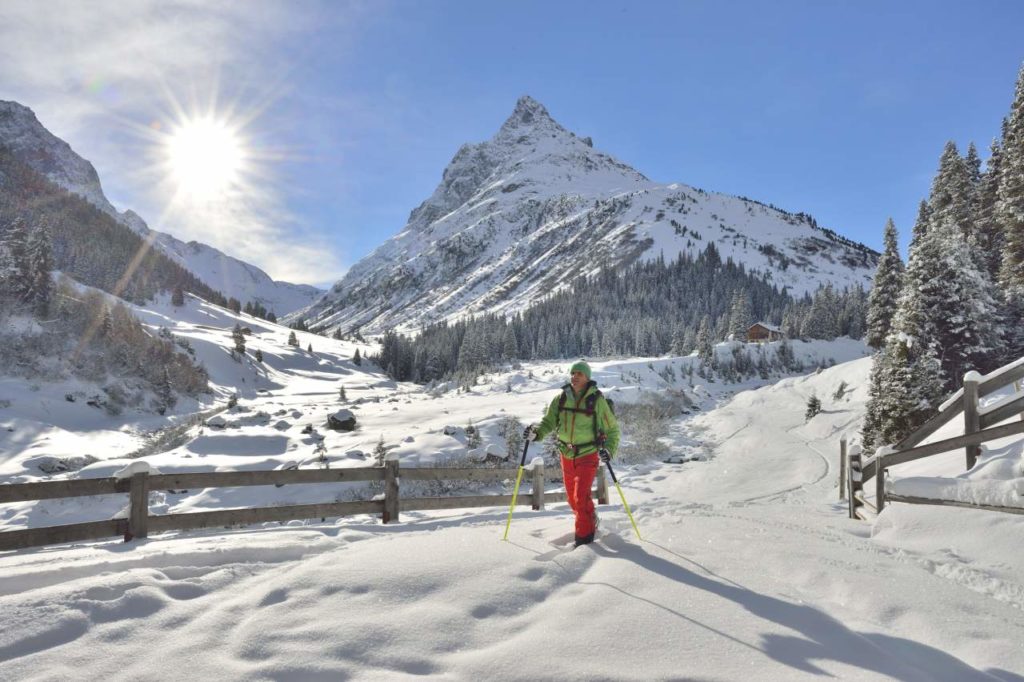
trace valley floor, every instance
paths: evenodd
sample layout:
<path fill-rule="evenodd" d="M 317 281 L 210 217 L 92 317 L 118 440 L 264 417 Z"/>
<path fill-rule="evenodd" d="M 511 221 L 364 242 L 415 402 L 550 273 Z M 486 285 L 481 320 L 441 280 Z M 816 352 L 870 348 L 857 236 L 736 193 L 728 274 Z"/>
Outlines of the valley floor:
<path fill-rule="evenodd" d="M 436 679 L 800 680 L 829 676 L 846 680 L 1024 680 L 1024 570 L 1019 561 L 1024 519 L 974 511 L 893 506 L 874 524 L 848 520 L 837 491 L 838 438 L 860 415 L 859 398 L 826 402 L 825 412 L 805 424 L 804 409 L 809 394 L 829 395 L 842 380 L 864 393 L 868 359 L 738 394 L 718 408 L 674 425 L 670 439 L 674 455 L 704 454 L 707 461 L 622 464 L 616 469 L 644 540 L 638 541 L 612 488 L 597 543 L 570 552 L 552 544 L 571 530 L 571 517 L 563 504 L 541 512 L 516 512 L 508 542 L 501 541 L 507 509 L 402 514 L 401 523 L 385 526 L 369 516 L 315 524 L 158 536 L 131 545 L 111 542 L 0 554 L 0 679 L 326 679 L 392 680 L 426 676 Z M 528 399 L 539 406 L 552 392 L 548 387 Z M 458 413 L 458 402 L 452 398 L 444 407 Z"/>

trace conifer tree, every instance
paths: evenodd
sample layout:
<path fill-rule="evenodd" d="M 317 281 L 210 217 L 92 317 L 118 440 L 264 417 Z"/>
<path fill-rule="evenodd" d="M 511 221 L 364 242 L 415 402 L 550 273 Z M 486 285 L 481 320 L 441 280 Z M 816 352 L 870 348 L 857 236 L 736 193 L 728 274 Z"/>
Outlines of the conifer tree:
<path fill-rule="evenodd" d="M 954 142 L 948 141 L 940 158 L 939 169 L 933 181 L 928 204 L 931 212 L 930 219 L 931 225 L 944 224 L 955 227 L 966 239 L 973 231 L 971 220 L 971 200 L 973 193 L 973 187 L 967 163 L 959 154 Z"/>
<path fill-rule="evenodd" d="M 512 325 L 506 325 L 502 337 L 502 342 L 501 357 L 506 360 L 516 359 L 519 355 L 518 345 Z"/>
<path fill-rule="evenodd" d="M 922 200 L 919 204 L 919 209 L 912 232 L 912 236 L 910 245 L 911 251 L 927 232 L 930 222 L 931 210 L 926 200 Z"/>
<path fill-rule="evenodd" d="M 164 366 L 159 380 L 156 387 L 156 392 L 159 400 L 164 409 L 172 407 L 176 404 L 176 397 L 173 390 L 170 374 L 167 367 Z"/>
<path fill-rule="evenodd" d="M 184 293 L 182 288 L 180 285 L 176 285 L 173 290 L 171 300 L 171 304 L 176 307 L 180 307 L 184 305 Z"/>
<path fill-rule="evenodd" d="M 992 285 L 985 272 L 979 270 L 962 233 L 950 220 L 934 222 L 923 238 L 911 250 L 897 312 L 896 328 L 913 339 L 913 343 L 934 347 L 940 360 L 946 386 L 952 390 L 957 387 L 964 373 L 971 369 L 986 371 L 995 351 L 1001 343 L 1002 331 L 997 319 L 997 308 Z"/>
<path fill-rule="evenodd" d="M 985 172 L 980 179 L 974 203 L 974 238 L 972 244 L 975 248 L 992 280 L 998 282 L 1000 267 L 1002 262 L 1005 239 L 1003 228 L 996 214 L 996 207 L 1001 170 L 1002 149 L 998 141 L 993 139 Z"/>
<path fill-rule="evenodd" d="M 1013 333 L 1008 340 L 1013 354 L 1019 357 L 1024 351 L 1024 331 L 1020 322 L 1024 317 L 1024 65 L 1019 72 L 1011 109 L 1003 128 L 1002 153 L 996 207 L 997 220 L 1003 227 L 1005 242 L 999 276 L 999 280 L 1010 318 L 1015 321 Z"/>
<path fill-rule="evenodd" d="M 239 323 L 236 324 L 232 332 L 232 336 L 234 343 L 234 350 L 238 353 L 244 355 L 246 351 L 245 338 Z"/>
<path fill-rule="evenodd" d="M 710 327 L 710 319 L 706 314 L 701 320 L 697 334 L 697 346 L 698 356 L 702 363 L 706 365 L 712 365 L 714 358 L 714 351 Z"/>
<path fill-rule="evenodd" d="M 734 294 L 730 311 L 729 333 L 736 340 L 745 341 L 747 331 L 753 322 L 751 318 L 751 305 L 748 293 L 745 290 L 737 289 Z"/>
<path fill-rule="evenodd" d="M 50 302 L 52 286 L 51 272 L 53 268 L 50 241 L 47 231 L 44 227 L 39 226 L 30 234 L 26 249 L 26 272 L 28 279 L 25 286 L 25 301 L 32 306 L 36 314 L 41 317 L 47 314 Z"/>
<path fill-rule="evenodd" d="M 916 344 L 908 336 L 897 334 L 890 336 L 884 349 L 874 355 L 869 386 L 869 397 L 862 436 L 863 448 L 869 452 L 882 445 L 894 444 L 911 433 L 935 413 L 942 394 L 941 369 L 932 347 Z"/>
<path fill-rule="evenodd" d="M 377 466 L 384 466 L 388 451 L 384 443 L 383 435 L 382 433 L 373 451 L 374 461 Z"/>
<path fill-rule="evenodd" d="M 293 329 L 290 333 L 287 340 L 287 345 L 297 347 L 299 344 L 295 333 Z"/>
<path fill-rule="evenodd" d="M 898 250 L 897 231 L 893 221 L 890 217 L 886 224 L 884 234 L 884 249 L 877 268 L 868 301 L 866 342 L 871 348 L 879 349 L 883 347 L 889 334 L 896 311 L 899 297 L 903 282 L 904 266 Z"/>
<path fill-rule="evenodd" d="M 4 290 L 6 294 L 16 301 L 23 301 L 24 297 L 27 292 L 27 284 L 31 278 L 28 255 L 29 232 L 25 223 L 21 217 L 15 217 L 8 228 L 4 243 L 7 261 L 5 275 Z"/>
<path fill-rule="evenodd" d="M 354 364 L 361 367 L 362 362 L 362 358 L 361 358 L 359 349 L 357 348 L 354 354 L 352 359 Z"/>
<path fill-rule="evenodd" d="M 835 339 L 839 334 L 838 323 L 836 315 L 837 309 L 837 301 L 833 287 L 830 282 L 827 286 L 819 288 L 815 294 L 810 309 L 803 322 L 801 329 L 801 336 L 805 338 L 829 340 Z"/>

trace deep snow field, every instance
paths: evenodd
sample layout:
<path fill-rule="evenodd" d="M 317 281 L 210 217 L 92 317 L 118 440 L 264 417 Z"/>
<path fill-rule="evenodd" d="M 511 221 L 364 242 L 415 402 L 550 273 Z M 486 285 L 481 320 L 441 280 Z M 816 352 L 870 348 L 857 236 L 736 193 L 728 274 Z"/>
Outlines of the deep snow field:
<path fill-rule="evenodd" d="M 573 527 L 566 505 L 515 512 L 508 542 L 501 542 L 508 508 L 405 513 L 395 525 L 367 516 L 155 535 L 126 545 L 117 539 L 0 553 L 0 679 L 408 679 L 607 679 L 792 680 L 817 678 L 927 680 L 1024 680 L 1024 516 L 893 503 L 874 523 L 849 520 L 837 490 L 839 437 L 855 439 L 867 394 L 868 359 L 862 343 L 792 343 L 808 375 L 733 385 L 688 378 L 684 370 L 695 357 L 594 361 L 594 379 L 620 405 L 680 389 L 700 408 L 674 420 L 662 444 L 677 464 L 633 455 L 615 467 L 644 541 L 637 540 L 613 487 L 597 543 L 570 552 L 558 544 Z M 159 305 L 138 310 L 144 322 L 188 338 L 211 375 L 216 394 L 204 405 L 185 399 L 165 418 L 126 410 L 118 417 L 63 396 L 71 391 L 96 392 L 96 387 L 0 379 L 0 483 L 49 479 L 38 466 L 88 454 L 101 460 L 61 476 L 108 476 L 134 461 L 126 458 L 150 443 L 142 459 L 159 471 L 317 467 L 315 448 L 322 437 L 331 467 L 368 466 L 380 438 L 404 466 L 456 463 L 504 451 L 498 425 L 508 415 L 535 422 L 566 377 L 569 362 L 539 362 L 485 377 L 470 393 L 395 383 L 366 363 L 350 362 L 357 345 L 298 332 L 299 348 L 286 346 L 287 329 L 242 315 L 249 352 L 261 349 L 265 363 L 236 362 L 228 356 L 235 315 L 191 299 L 184 313 Z M 151 514 L 366 498 L 373 493 L 359 483 L 151 493 Z M 102 519 L 126 513 L 127 495 L 0 505 L 0 530 Z M 972 478 L 995 470 L 1004 482 L 1023 477 L 1021 441 L 990 442 Z M 964 477 L 960 452 L 898 467 L 892 477 Z M 189 414 L 221 405 L 237 390 L 239 407 L 221 413 L 225 429 L 189 423 Z M 360 424 L 352 434 L 327 430 L 327 414 L 350 408 Z M 483 432 L 482 448 L 467 453 L 464 427 L 471 422 Z M 803 415 L 812 392 L 822 399 L 823 411 L 808 422 Z M 145 434 L 177 425 L 179 431 L 161 441 Z M 953 423 L 931 440 L 955 434 Z"/>

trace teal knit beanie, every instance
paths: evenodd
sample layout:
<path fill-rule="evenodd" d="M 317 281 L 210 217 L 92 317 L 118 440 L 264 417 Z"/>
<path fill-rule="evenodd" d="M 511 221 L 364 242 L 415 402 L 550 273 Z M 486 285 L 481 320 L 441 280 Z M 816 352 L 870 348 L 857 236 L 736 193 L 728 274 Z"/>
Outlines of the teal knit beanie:
<path fill-rule="evenodd" d="M 591 368 L 585 361 L 581 360 L 573 364 L 570 370 L 570 374 L 576 371 L 582 372 L 586 377 L 589 381 L 591 378 Z"/>

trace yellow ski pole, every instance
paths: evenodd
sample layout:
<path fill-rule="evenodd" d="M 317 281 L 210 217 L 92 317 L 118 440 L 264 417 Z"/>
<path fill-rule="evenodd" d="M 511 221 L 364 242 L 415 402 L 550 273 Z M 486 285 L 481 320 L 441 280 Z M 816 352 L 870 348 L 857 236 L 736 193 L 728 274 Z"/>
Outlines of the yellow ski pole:
<path fill-rule="evenodd" d="M 505 530 L 504 532 L 503 541 L 507 541 L 514 508 L 515 506 L 524 469 L 525 459 L 530 441 L 527 437 L 524 447 L 517 475 Z"/>
<path fill-rule="evenodd" d="M 624 496 L 611 465 L 610 459 L 604 462 L 606 465 L 621 499 L 628 517 L 638 538 L 642 541 L 642 539 L 628 504 Z"/>

